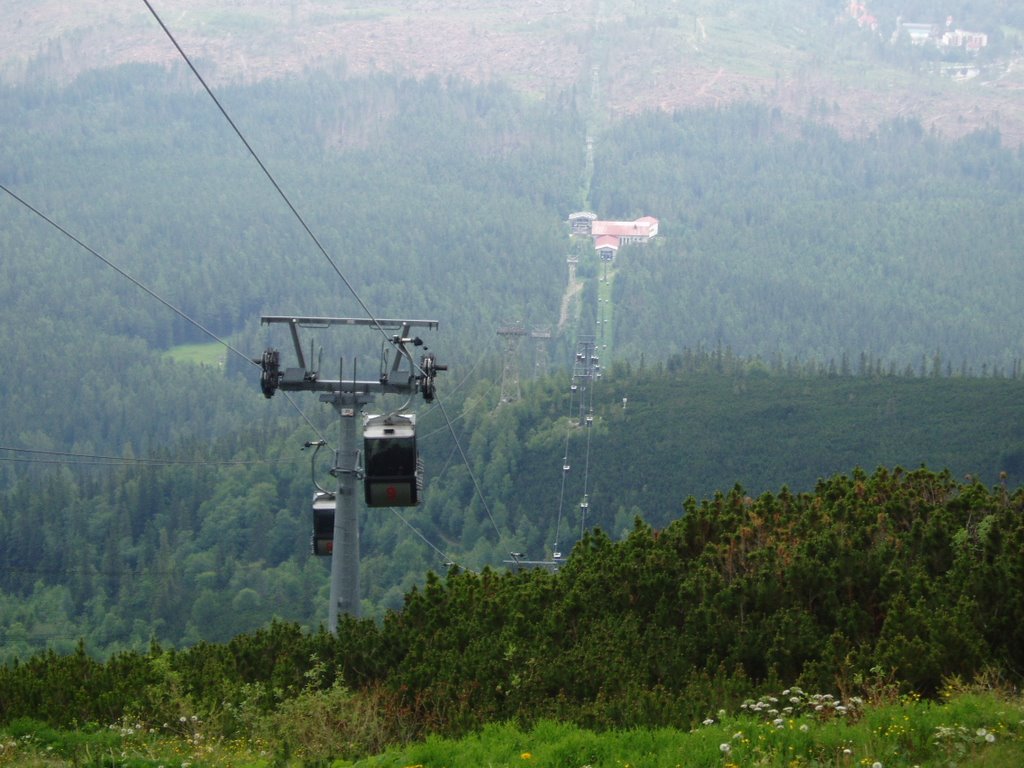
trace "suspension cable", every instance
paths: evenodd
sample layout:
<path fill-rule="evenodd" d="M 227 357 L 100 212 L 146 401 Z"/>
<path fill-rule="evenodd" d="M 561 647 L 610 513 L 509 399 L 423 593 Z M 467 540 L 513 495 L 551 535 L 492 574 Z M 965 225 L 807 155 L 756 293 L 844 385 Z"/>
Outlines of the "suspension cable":
<path fill-rule="evenodd" d="M 0 182 L 0 189 L 24 207 L 121 276 L 159 302 L 206 335 L 252 365 L 259 365 L 256 361 L 246 355 L 201 323 L 167 300 L 101 254 L 43 212 L 25 200 L 6 186 Z M 289 395 L 288 401 L 312 429 L 322 438 L 318 429 Z"/>
<path fill-rule="evenodd" d="M 200 73 L 168 27 L 148 0 L 142 0 L 163 31 L 232 129 L 301 226 L 331 267 L 341 280 L 367 316 L 386 340 L 398 349 L 398 347 L 382 326 L 321 242 L 262 160 Z"/>

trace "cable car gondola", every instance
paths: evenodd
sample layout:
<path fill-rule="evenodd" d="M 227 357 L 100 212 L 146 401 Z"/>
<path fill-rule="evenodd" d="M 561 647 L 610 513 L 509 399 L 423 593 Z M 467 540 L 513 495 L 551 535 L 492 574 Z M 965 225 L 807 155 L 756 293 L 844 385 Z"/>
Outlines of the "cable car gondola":
<path fill-rule="evenodd" d="M 313 497 L 312 509 L 313 515 L 312 554 L 316 556 L 331 556 L 333 552 L 333 539 L 335 522 L 336 499 L 335 494 L 318 490 Z"/>
<path fill-rule="evenodd" d="M 391 414 L 387 415 L 366 415 L 363 428 L 364 450 L 364 491 L 366 506 L 371 507 L 385 507 L 414 506 L 418 504 L 422 485 L 421 463 L 417 452 L 415 436 L 415 414 Z"/>

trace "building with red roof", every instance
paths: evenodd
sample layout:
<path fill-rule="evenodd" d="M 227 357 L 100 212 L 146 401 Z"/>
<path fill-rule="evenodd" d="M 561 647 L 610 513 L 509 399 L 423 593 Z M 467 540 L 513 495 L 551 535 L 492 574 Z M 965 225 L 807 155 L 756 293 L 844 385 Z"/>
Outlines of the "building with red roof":
<path fill-rule="evenodd" d="M 641 244 L 647 242 L 658 234 L 659 220 L 648 215 L 632 221 L 607 221 L 598 219 L 596 214 L 584 211 L 569 215 L 570 230 L 573 235 L 590 236 L 594 241 L 595 249 L 604 260 L 612 260 L 620 246 L 628 244 Z"/>

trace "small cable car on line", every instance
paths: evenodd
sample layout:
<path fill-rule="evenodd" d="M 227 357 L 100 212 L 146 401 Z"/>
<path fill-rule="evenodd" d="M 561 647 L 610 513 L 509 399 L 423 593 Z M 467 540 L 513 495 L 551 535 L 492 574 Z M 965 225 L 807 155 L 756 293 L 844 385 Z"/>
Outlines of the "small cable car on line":
<path fill-rule="evenodd" d="M 333 552 L 333 540 L 335 520 L 336 501 L 335 494 L 328 492 L 318 491 L 314 493 L 312 506 L 313 518 L 313 529 L 311 545 L 313 555 L 320 556 L 331 556 Z"/>
<path fill-rule="evenodd" d="M 365 504 L 369 507 L 385 507 L 414 506 L 419 503 L 422 486 L 422 463 L 417 452 L 415 434 L 415 414 L 391 414 L 387 415 L 367 415 L 364 420 L 363 431 L 364 446 L 363 463 Z"/>

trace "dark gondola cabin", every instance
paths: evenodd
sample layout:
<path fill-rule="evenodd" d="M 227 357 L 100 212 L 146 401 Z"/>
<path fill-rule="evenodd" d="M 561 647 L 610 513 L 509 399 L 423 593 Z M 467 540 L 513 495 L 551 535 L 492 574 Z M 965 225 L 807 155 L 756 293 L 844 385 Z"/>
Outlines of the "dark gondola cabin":
<path fill-rule="evenodd" d="M 315 492 L 312 505 L 313 517 L 312 553 L 317 556 L 332 556 L 335 519 L 336 500 L 334 494 L 326 492 Z"/>
<path fill-rule="evenodd" d="M 418 504 L 421 479 L 415 436 L 415 414 L 394 414 L 389 416 L 369 415 L 364 422 L 364 480 L 365 502 L 370 507 L 414 506 Z"/>

